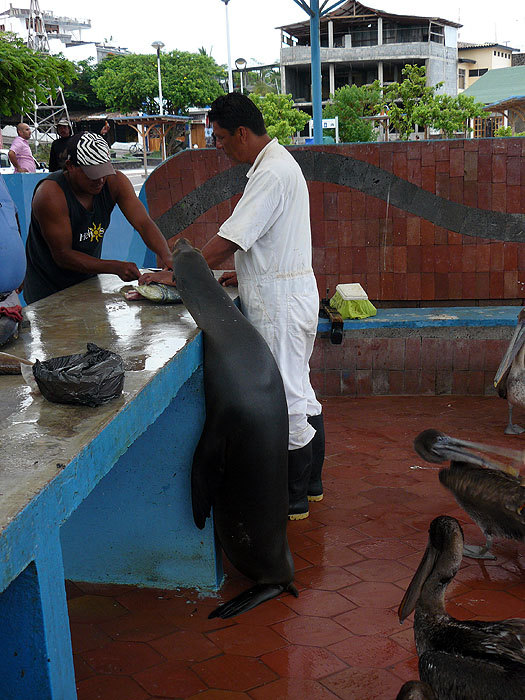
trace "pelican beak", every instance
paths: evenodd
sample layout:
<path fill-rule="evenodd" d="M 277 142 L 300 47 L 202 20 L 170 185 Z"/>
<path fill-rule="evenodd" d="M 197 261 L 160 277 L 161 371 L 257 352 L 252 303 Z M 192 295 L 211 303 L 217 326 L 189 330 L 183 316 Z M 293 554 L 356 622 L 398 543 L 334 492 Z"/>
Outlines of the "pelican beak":
<path fill-rule="evenodd" d="M 480 452 L 499 455 L 511 459 L 521 467 L 525 462 L 525 451 L 483 444 L 459 439 L 446 436 L 445 447 L 448 460 L 464 461 L 481 466 L 502 471 L 516 478 L 520 478 L 520 471 L 512 466 L 501 462 L 487 459 L 481 455 L 477 455 L 465 448 L 470 448 Z"/>
<path fill-rule="evenodd" d="M 510 369 L 512 363 L 525 341 L 525 316 L 522 310 L 518 317 L 518 322 L 511 340 L 504 356 L 494 378 L 494 385 L 501 397 L 506 398 L 506 375 Z"/>
<path fill-rule="evenodd" d="M 398 609 L 398 617 L 401 624 L 415 608 L 425 582 L 433 570 L 439 553 L 437 549 L 429 542 L 427 545 L 425 552 L 416 572 L 403 597 Z"/>

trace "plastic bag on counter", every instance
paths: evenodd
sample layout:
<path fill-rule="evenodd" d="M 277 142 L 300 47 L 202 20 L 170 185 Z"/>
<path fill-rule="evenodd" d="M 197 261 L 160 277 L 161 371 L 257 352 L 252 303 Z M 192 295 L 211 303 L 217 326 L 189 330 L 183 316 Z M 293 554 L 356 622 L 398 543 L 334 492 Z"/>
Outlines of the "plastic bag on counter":
<path fill-rule="evenodd" d="M 92 343 L 87 343 L 87 353 L 77 354 L 52 358 L 43 362 L 36 360 L 33 366 L 33 375 L 43 396 L 50 401 L 58 403 L 79 404 L 95 407 L 118 397 L 122 393 L 124 378 L 124 366 L 122 358 L 117 354 L 101 348 Z"/>

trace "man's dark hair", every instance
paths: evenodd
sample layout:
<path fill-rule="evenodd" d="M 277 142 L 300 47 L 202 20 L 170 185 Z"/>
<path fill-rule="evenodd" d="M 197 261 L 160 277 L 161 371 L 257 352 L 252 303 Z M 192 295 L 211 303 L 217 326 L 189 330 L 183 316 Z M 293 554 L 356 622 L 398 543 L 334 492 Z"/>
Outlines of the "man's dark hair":
<path fill-rule="evenodd" d="M 217 122 L 220 127 L 227 130 L 233 135 L 238 127 L 243 126 L 248 128 L 255 134 L 259 136 L 266 134 L 266 130 L 262 113 L 250 99 L 240 93 L 229 93 L 219 97 L 212 103 L 208 118 L 210 123 Z"/>

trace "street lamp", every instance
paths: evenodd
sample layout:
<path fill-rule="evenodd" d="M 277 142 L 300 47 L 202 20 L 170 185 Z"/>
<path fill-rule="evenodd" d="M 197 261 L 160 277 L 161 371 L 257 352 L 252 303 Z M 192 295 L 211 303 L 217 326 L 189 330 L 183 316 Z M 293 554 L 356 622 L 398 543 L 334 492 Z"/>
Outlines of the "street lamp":
<path fill-rule="evenodd" d="M 161 77 L 160 54 L 161 49 L 166 45 L 162 41 L 158 40 L 153 42 L 151 46 L 156 49 L 157 55 L 158 80 L 159 94 L 159 111 L 160 117 L 164 115 Z M 164 126 L 165 125 L 161 124 L 162 144 L 162 155 L 163 161 L 166 157 L 166 153 L 164 133 Z M 144 153 L 146 150 L 146 145 L 144 142 Z"/>
<path fill-rule="evenodd" d="M 242 95 L 243 93 L 243 83 L 242 72 L 245 68 L 247 64 L 247 61 L 243 58 L 239 58 L 235 60 L 235 64 L 238 71 L 239 69 L 240 79 L 240 91 Z"/>
<path fill-rule="evenodd" d="M 156 49 L 157 55 L 158 78 L 159 94 L 159 100 L 160 114 L 162 117 L 163 113 L 163 107 L 162 86 L 161 79 L 160 56 L 160 50 L 166 45 L 161 41 L 154 41 L 151 46 Z"/>
<path fill-rule="evenodd" d="M 229 31 L 228 8 L 228 2 L 231 0 L 221 0 L 225 3 L 226 19 L 226 30 L 227 46 L 228 68 L 228 72 L 229 92 L 233 92 L 233 79 L 231 63 L 230 40 Z"/>

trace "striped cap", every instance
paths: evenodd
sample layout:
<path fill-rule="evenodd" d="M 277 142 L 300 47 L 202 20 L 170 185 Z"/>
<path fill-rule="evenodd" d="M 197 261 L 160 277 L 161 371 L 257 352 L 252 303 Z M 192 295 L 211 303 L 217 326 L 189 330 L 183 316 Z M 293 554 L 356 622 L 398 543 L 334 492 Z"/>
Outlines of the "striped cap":
<path fill-rule="evenodd" d="M 75 165 L 81 168 L 90 179 L 98 179 L 105 176 L 115 174 L 115 171 L 110 161 L 110 152 L 109 147 L 106 141 L 102 136 L 88 132 L 82 132 L 70 138 L 67 145 L 68 151 L 68 158 Z"/>

